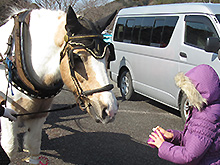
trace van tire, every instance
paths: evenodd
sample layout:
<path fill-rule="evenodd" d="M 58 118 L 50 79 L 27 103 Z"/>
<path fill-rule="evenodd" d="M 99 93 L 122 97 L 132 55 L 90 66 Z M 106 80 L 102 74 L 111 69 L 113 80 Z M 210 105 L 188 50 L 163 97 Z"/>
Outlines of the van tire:
<path fill-rule="evenodd" d="M 183 92 L 182 96 L 181 97 L 180 106 L 179 107 L 182 119 L 185 124 L 187 118 L 188 118 L 189 111 L 188 104 L 189 106 L 189 101 L 185 93 Z"/>
<path fill-rule="evenodd" d="M 134 90 L 133 88 L 131 75 L 129 71 L 125 70 L 121 73 L 119 80 L 119 86 L 121 94 L 123 99 L 127 100 L 131 100 L 133 95 L 134 95 Z"/>

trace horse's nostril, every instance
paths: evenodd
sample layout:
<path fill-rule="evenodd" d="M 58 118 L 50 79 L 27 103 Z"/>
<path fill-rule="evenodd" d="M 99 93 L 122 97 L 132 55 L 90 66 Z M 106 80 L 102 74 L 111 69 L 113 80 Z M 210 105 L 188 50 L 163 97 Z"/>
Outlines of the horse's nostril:
<path fill-rule="evenodd" d="M 102 112 L 102 119 L 106 119 L 107 115 L 108 117 L 107 111 L 106 113 L 107 108 L 104 108 Z"/>
<path fill-rule="evenodd" d="M 101 121 L 99 119 L 95 119 L 96 123 L 100 123 Z"/>

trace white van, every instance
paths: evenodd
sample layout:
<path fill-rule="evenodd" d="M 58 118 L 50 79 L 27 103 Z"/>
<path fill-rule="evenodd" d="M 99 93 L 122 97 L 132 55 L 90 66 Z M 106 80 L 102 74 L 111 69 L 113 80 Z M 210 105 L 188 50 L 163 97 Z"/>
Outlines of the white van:
<path fill-rule="evenodd" d="M 116 60 L 110 63 L 110 75 L 112 80 L 116 81 L 123 97 L 130 100 L 135 92 L 151 98 L 181 111 L 184 121 L 187 116 L 187 108 L 188 101 L 184 93 L 175 85 L 174 78 L 178 72 L 186 72 L 192 68 L 200 64 L 207 64 L 211 66 L 220 74 L 220 61 L 218 56 L 220 29 L 220 4 L 202 3 L 184 3 L 182 4 L 175 4 L 147 6 L 127 8 L 120 10 L 117 16 L 113 31 L 113 36 L 112 40 L 115 50 Z"/>

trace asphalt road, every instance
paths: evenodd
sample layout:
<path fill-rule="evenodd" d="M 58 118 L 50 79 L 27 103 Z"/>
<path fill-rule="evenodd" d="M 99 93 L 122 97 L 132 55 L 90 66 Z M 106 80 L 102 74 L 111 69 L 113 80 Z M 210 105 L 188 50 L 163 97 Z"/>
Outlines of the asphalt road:
<path fill-rule="evenodd" d="M 137 95 L 134 101 L 123 101 L 117 87 L 113 90 L 118 100 L 120 107 L 115 121 L 106 125 L 97 123 L 86 113 L 77 108 L 53 113 L 50 114 L 44 126 L 42 136 L 42 150 L 41 154 L 49 160 L 49 164 L 54 165 L 73 165 L 77 164 L 84 165 L 159 165 L 171 165 L 171 163 L 161 159 L 157 156 L 157 149 L 150 148 L 146 143 L 148 136 L 151 132 L 152 127 L 159 125 L 167 129 L 167 128 L 182 130 L 183 128 L 183 123 L 178 112 L 173 109 L 158 103 L 148 98 Z M 55 108 L 61 107 L 75 102 L 72 94 L 66 91 L 62 91 L 54 100 L 52 107 Z M 23 149 L 21 147 L 16 160 L 13 164 L 27 164 L 20 160 L 29 154 L 20 151 Z M 20 144 L 22 147 L 22 137 L 25 131 L 22 127 L 19 134 Z"/>

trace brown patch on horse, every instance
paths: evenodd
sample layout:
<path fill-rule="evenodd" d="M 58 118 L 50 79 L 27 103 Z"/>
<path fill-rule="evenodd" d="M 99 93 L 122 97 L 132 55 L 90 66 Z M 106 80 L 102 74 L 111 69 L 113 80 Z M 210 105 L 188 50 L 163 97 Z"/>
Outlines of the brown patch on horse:
<path fill-rule="evenodd" d="M 12 107 L 16 112 L 17 110 L 18 114 L 22 114 L 34 112 L 40 112 L 49 109 L 50 105 L 51 105 L 52 99 L 31 99 L 21 98 L 15 102 L 12 103 Z M 39 113 L 41 114 L 27 115 L 26 117 L 26 115 L 21 118 L 25 119 L 38 118 L 45 117 L 49 114 L 47 113 Z"/>
<path fill-rule="evenodd" d="M 65 42 L 64 41 L 64 37 L 66 33 L 65 26 L 66 22 L 65 19 L 66 15 L 62 15 L 58 17 L 59 21 L 61 19 L 63 19 L 61 22 L 58 26 L 57 31 L 55 34 L 54 40 L 55 44 L 59 47 L 62 47 L 63 46 Z"/>
<path fill-rule="evenodd" d="M 48 86 L 52 84 L 54 82 L 55 78 L 52 74 L 47 74 L 49 75 L 45 75 L 43 79 L 43 83 Z"/>
<path fill-rule="evenodd" d="M 69 60 L 67 54 L 66 54 L 61 61 L 60 66 L 60 70 L 62 78 L 63 81 L 68 88 L 75 93 L 75 87 L 73 83 L 73 81 L 71 77 L 70 69 L 69 64 Z"/>
<path fill-rule="evenodd" d="M 81 54 L 80 58 L 82 59 L 83 63 L 82 65 L 81 61 L 79 64 L 75 64 L 76 69 L 75 70 L 75 74 L 78 81 L 82 84 L 83 84 L 83 90 L 89 90 L 102 87 L 98 84 L 100 83 L 96 81 L 96 74 L 94 70 L 93 72 L 92 66 L 92 62 L 91 64 L 92 59 L 90 58 L 94 58 L 89 52 L 84 50 L 85 49 L 77 49 L 73 51 L 75 52 L 73 53 L 77 54 Z"/>
<path fill-rule="evenodd" d="M 80 85 L 80 86 L 84 91 L 99 88 L 102 86 L 96 80 L 96 73 L 91 69 L 92 67 L 91 61 L 92 55 L 83 49 L 77 49 L 73 51 L 76 54 L 81 54 L 80 57 L 82 59 L 83 63 L 82 62 L 76 63 L 74 65 L 74 69 L 75 77 Z M 69 89 L 73 91 L 74 95 L 75 94 L 77 93 L 76 85 L 77 83 L 73 81 L 73 79 L 70 70 L 69 59 L 67 55 L 66 53 L 62 60 L 60 66 L 60 70 L 63 81 Z"/>
<path fill-rule="evenodd" d="M 1 96 L 0 97 L 0 103 L 4 101 L 6 100 Z"/>

